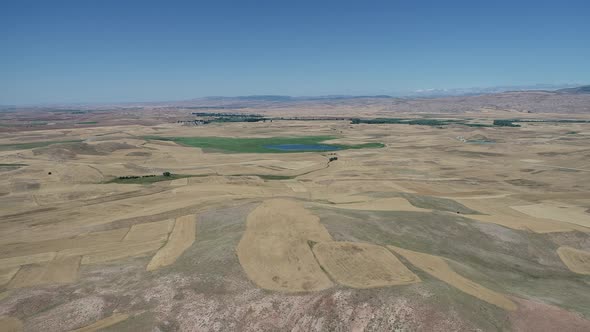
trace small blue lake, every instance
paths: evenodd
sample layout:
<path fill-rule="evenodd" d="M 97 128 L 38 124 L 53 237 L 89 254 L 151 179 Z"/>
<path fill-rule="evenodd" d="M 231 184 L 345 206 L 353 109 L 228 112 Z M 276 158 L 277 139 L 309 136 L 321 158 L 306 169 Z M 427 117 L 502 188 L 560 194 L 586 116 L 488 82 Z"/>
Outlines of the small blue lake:
<path fill-rule="evenodd" d="M 333 151 L 341 149 L 337 146 L 322 144 L 280 144 L 276 145 L 264 145 L 264 148 L 275 150 L 286 151 Z"/>

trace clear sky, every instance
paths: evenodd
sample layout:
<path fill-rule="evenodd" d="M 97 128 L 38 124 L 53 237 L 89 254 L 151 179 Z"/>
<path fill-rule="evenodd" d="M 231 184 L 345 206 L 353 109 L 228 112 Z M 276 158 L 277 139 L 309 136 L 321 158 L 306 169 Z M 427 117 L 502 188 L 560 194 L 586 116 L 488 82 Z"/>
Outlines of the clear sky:
<path fill-rule="evenodd" d="M 449 88 L 546 83 L 590 83 L 590 1 L 497 0 L 443 1 L 396 0 L 382 1 L 308 1 L 304 0 L 274 1 L 119 1 L 0 0 L 0 104 L 138 101 L 175 100 L 214 95 L 232 96 L 258 94 L 309 95 L 344 94 L 383 94 L 433 88 Z"/>

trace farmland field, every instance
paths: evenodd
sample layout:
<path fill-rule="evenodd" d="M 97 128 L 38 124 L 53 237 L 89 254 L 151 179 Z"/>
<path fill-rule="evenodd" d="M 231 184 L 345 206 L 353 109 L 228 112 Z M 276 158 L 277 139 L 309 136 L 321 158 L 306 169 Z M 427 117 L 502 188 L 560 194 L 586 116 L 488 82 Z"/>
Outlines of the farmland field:
<path fill-rule="evenodd" d="M 34 142 L 26 143 L 0 144 L 0 151 L 15 150 L 24 150 L 47 146 L 55 144 L 70 143 L 74 142 L 78 142 L 81 140 L 67 140 L 63 141 L 48 141 Z"/>
<path fill-rule="evenodd" d="M 355 145 L 333 144 L 321 144 L 319 143 L 337 138 L 332 136 L 318 136 L 284 137 L 254 138 L 204 137 L 164 137 L 148 136 L 147 139 L 169 141 L 175 142 L 181 145 L 188 146 L 197 147 L 210 150 L 237 153 L 268 153 L 322 151 L 369 148 L 375 148 L 384 147 L 380 142 Z"/>
<path fill-rule="evenodd" d="M 248 1 L 36 1 L 2 1 L 0 16 L 0 332 L 590 332 L 590 1 Z"/>
<path fill-rule="evenodd" d="M 417 121 L 355 123 L 341 119 L 288 120 L 259 122 L 217 122 L 204 125 L 163 120 L 144 109 L 140 122 L 117 124 L 102 120 L 105 112 L 66 113 L 85 121 L 72 121 L 68 128 L 29 127 L 0 134 L 0 324 L 29 331 L 108 330 L 119 331 L 190 330 L 197 326 L 204 330 L 344 330 L 356 325 L 368 330 L 507 330 L 536 323 L 566 331 L 590 330 L 589 258 L 590 254 L 590 124 L 583 122 L 518 122 L 522 127 L 497 126 L 473 127 L 464 122 L 491 123 L 490 117 Z M 255 111 L 280 117 L 279 111 L 261 108 Z M 191 111 L 174 110 L 180 119 Z M 495 116 L 505 120 L 504 111 Z"/>

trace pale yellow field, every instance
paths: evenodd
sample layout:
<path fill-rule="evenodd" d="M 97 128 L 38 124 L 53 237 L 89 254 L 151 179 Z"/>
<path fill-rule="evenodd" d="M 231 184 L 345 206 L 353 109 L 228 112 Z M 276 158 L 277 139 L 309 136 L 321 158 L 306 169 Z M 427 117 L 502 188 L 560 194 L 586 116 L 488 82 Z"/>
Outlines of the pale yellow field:
<path fill-rule="evenodd" d="M 313 251 L 320 264 L 329 274 L 334 280 L 343 285 L 355 288 L 369 288 L 402 285 L 420 282 L 420 278 L 410 271 L 390 252 L 386 249 L 380 246 L 363 243 L 343 242 L 323 242 L 314 245 Z"/>
<path fill-rule="evenodd" d="M 431 275 L 466 293 L 476 297 L 482 300 L 508 310 L 515 310 L 517 307 L 515 303 L 502 294 L 491 290 L 484 287 L 458 274 L 452 270 L 444 259 L 436 256 L 416 252 L 392 246 L 387 246 L 392 250 L 407 259 L 410 263 Z"/>
<path fill-rule="evenodd" d="M 174 225 L 174 220 L 166 220 L 162 221 L 133 225 L 123 240 L 124 242 L 153 241 L 164 241 L 168 238 L 168 234 L 172 229 Z"/>
<path fill-rule="evenodd" d="M 479 221 L 497 224 L 515 229 L 526 230 L 530 230 L 538 233 L 565 232 L 576 230 L 584 232 L 590 232 L 590 228 L 581 227 L 574 222 L 568 223 L 552 219 L 548 219 L 548 216 L 542 215 L 531 216 L 520 211 L 513 206 L 509 206 L 509 201 L 503 198 L 464 199 L 464 197 L 456 200 L 456 201 L 470 208 L 485 214 L 483 215 L 470 215 L 469 217 Z"/>
<path fill-rule="evenodd" d="M 569 204 L 565 204 L 556 202 L 543 202 L 545 203 L 531 205 L 517 206 L 512 206 L 511 208 L 536 218 L 545 218 L 560 221 L 566 223 L 573 224 L 585 227 L 590 229 L 590 214 L 586 213 L 587 208 L 582 207 Z"/>
<path fill-rule="evenodd" d="M 55 240 L 51 240 L 29 243 L 21 243 L 3 246 L 0 257 L 8 257 L 39 254 L 54 251 L 60 251 L 69 249 L 89 247 L 121 241 L 125 235 L 129 232 L 129 228 L 120 228 L 113 230 L 89 233 L 71 238 Z"/>
<path fill-rule="evenodd" d="M 79 256 L 71 256 L 67 257 L 62 257 L 48 262 L 37 264 L 22 266 L 8 285 L 8 288 L 21 288 L 47 284 L 66 283 L 70 283 L 76 281 L 78 277 L 78 270 L 80 265 L 81 257 Z"/>
<path fill-rule="evenodd" d="M 46 252 L 42 253 L 24 256 L 18 256 L 7 258 L 0 259 L 0 268 L 4 269 L 19 266 L 32 264 L 44 262 L 53 260 L 57 254 L 54 252 Z"/>
<path fill-rule="evenodd" d="M 332 283 L 324 273 L 315 259 L 307 241 L 321 242 L 331 241 L 331 237 L 324 227 L 319 223 L 319 218 L 313 215 L 305 209 L 301 203 L 292 200 L 278 199 L 266 200 L 252 212 L 248 217 L 246 230 L 237 248 L 237 253 L 241 264 L 250 279 L 260 287 L 265 289 L 289 292 L 295 292 L 319 290 L 331 287 Z"/>
<path fill-rule="evenodd" d="M 2 286 L 6 284 L 13 278 L 15 274 L 19 271 L 20 267 L 16 267 L 0 269 L 0 286 Z"/>
<path fill-rule="evenodd" d="M 146 269 L 149 271 L 155 270 L 159 268 L 173 264 L 180 255 L 193 244 L 195 240 L 196 226 L 195 215 L 188 215 L 176 219 L 173 230 L 167 242 L 152 258 Z"/>
<path fill-rule="evenodd" d="M 147 242 L 136 242 L 126 241 L 108 247 L 92 248 L 91 252 L 83 256 L 81 264 L 98 264 L 131 257 L 147 255 L 160 249 L 164 244 L 164 240 L 154 240 Z"/>
<path fill-rule="evenodd" d="M 590 275 L 590 252 L 577 249 L 565 246 L 557 248 L 557 253 L 565 265 L 572 271 L 579 274 L 583 274 Z"/>

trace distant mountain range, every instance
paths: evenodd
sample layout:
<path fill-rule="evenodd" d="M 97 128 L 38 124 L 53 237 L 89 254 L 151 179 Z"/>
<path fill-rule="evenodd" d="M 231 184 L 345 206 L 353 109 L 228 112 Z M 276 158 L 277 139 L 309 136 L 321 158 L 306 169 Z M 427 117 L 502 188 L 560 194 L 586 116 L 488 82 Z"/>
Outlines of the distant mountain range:
<path fill-rule="evenodd" d="M 508 86 L 486 87 L 481 88 L 479 87 L 466 88 L 448 89 L 433 89 L 417 90 L 404 95 L 407 97 L 427 97 L 431 98 L 436 97 L 461 96 L 492 94 L 505 92 L 528 91 L 556 91 L 579 88 L 579 84 L 536 84 L 534 85 Z"/>
<path fill-rule="evenodd" d="M 461 96 L 468 96 L 494 94 L 508 92 L 515 92 L 538 91 L 562 93 L 590 93 L 590 86 L 582 86 L 571 84 L 564 84 L 560 85 L 550 84 L 538 84 L 534 85 L 512 86 L 485 87 L 481 88 L 433 89 L 417 90 L 412 92 L 387 95 L 337 95 L 315 96 L 301 96 L 297 97 L 284 95 L 254 95 L 230 97 L 215 96 L 193 99 L 196 100 L 227 101 L 245 101 L 268 102 L 283 102 L 304 101 L 327 100 L 364 99 L 371 99 L 380 98 L 384 99 L 391 98 L 431 98 Z"/>
<path fill-rule="evenodd" d="M 426 104 L 433 104 L 427 100 L 438 101 L 436 104 L 452 102 L 460 104 L 470 101 L 484 102 L 493 105 L 499 103 L 498 98 L 515 100 L 519 99 L 521 104 L 512 105 L 516 107 L 529 105 L 531 101 L 538 99 L 543 94 L 547 98 L 555 99 L 560 96 L 564 98 L 568 95 L 584 96 L 590 94 L 590 85 L 560 85 L 538 84 L 529 86 L 511 86 L 480 88 L 450 89 L 439 89 L 419 90 L 411 93 L 396 95 L 336 95 L 312 96 L 262 95 L 254 95 L 227 97 L 221 96 L 215 96 L 196 98 L 187 100 L 152 102 L 91 103 L 36 105 L 21 106 L 13 105 L 0 105 L 0 110 L 20 109 L 24 107 L 69 108 L 98 108 L 102 109 L 112 107 L 198 107 L 202 108 L 208 106 L 230 108 L 242 108 L 264 106 L 268 107 L 292 105 L 306 103 L 319 103 L 328 104 L 349 103 L 360 104 L 368 102 L 373 103 L 390 102 L 395 105 Z M 543 103 L 535 103 L 537 107 L 544 107 Z M 557 104 L 566 103 L 565 99 Z M 575 102 L 579 106 L 579 101 Z"/>
<path fill-rule="evenodd" d="M 307 101 L 324 100 L 337 100 L 352 99 L 375 98 L 396 98 L 389 95 L 364 95 L 360 96 L 354 95 L 337 95 L 315 96 L 297 96 L 275 95 L 250 95 L 248 96 L 225 97 L 219 96 L 215 96 L 200 98 L 192 99 L 195 100 L 226 101 L 252 101 L 275 102 Z"/>
<path fill-rule="evenodd" d="M 570 88 L 566 88 L 557 90 L 554 92 L 560 93 L 579 94 L 590 94 L 590 85 L 585 85 L 587 86 L 581 86 Z"/>

